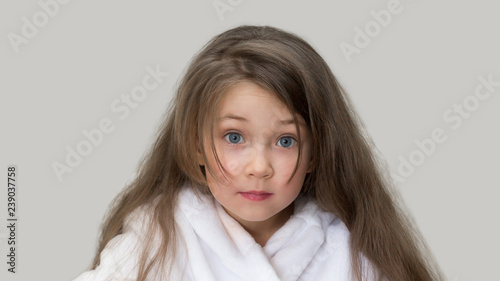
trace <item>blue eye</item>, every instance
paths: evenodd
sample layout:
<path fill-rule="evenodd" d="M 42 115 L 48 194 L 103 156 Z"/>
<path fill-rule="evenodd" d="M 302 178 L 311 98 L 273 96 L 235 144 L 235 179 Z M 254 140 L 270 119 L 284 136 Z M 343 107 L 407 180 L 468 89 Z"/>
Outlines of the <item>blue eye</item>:
<path fill-rule="evenodd" d="M 229 142 L 232 144 L 236 144 L 241 142 L 238 142 L 243 139 L 242 136 L 238 133 L 227 133 L 224 138 Z"/>
<path fill-rule="evenodd" d="M 292 146 L 296 143 L 295 139 L 294 139 L 291 137 L 282 137 L 278 142 L 278 146 L 280 143 L 282 147 L 288 148 Z"/>

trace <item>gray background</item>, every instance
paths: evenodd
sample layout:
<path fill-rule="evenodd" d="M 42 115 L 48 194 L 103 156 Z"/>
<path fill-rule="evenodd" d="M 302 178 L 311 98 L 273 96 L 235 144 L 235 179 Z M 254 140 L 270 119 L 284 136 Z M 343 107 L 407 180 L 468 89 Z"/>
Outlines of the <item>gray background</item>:
<path fill-rule="evenodd" d="M 354 45 L 355 27 L 363 28 L 374 19 L 370 12 L 385 9 L 390 1 L 222 1 L 233 7 L 219 18 L 212 1 L 118 1 L 74 0 L 64 5 L 59 3 L 59 11 L 16 51 L 9 39 L 10 32 L 22 36 L 23 16 L 30 21 L 43 10 L 37 1 L 2 1 L 0 5 L 1 34 L 0 49 L 1 181 L 5 183 L 7 166 L 14 163 L 18 169 L 18 247 L 17 274 L 6 273 L 6 185 L 2 184 L 0 195 L 0 280 L 71 280 L 88 268 L 95 251 L 99 225 L 110 201 L 134 175 L 139 161 L 149 144 L 179 79 L 191 57 L 214 35 L 241 24 L 269 24 L 298 34 L 312 44 L 325 59 L 351 97 L 378 149 L 387 162 L 392 174 L 397 174 L 402 161 L 419 150 L 414 141 L 430 138 L 433 130 L 441 128 L 447 138 L 415 168 L 413 173 L 397 183 L 397 187 L 448 279 L 454 281 L 497 280 L 500 248 L 498 218 L 500 208 L 498 204 L 500 142 L 499 123 L 500 87 L 488 98 L 481 101 L 456 129 L 442 117 L 445 112 L 472 96 L 481 76 L 492 75 L 494 81 L 500 81 L 499 3 L 495 1 L 448 1 L 401 0 L 401 13 L 392 15 L 391 21 L 348 63 L 340 48 L 342 42 Z M 74 148 L 84 137 L 81 131 L 95 129 L 102 118 L 110 118 L 115 127 L 72 172 L 63 175 L 63 182 L 59 181 L 51 166 L 54 161 L 65 163 L 66 145 Z M 110 107 L 114 100 L 142 83 L 146 67 L 158 65 L 170 75 L 122 120 Z"/>

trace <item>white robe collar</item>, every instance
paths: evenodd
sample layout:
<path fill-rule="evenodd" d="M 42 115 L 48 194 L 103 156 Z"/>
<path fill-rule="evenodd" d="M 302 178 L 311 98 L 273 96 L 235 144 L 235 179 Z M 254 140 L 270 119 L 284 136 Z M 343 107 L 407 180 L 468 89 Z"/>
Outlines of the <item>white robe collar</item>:
<path fill-rule="evenodd" d="M 286 223 L 276 232 L 272 236 L 264 247 L 257 244 L 253 238 L 238 222 L 228 215 L 219 203 L 211 195 L 200 195 L 199 199 L 190 187 L 185 187 L 179 195 L 179 209 L 196 235 L 197 239 L 200 243 L 200 247 L 188 251 L 190 263 L 195 280 L 238 280 L 295 281 L 302 274 L 318 251 L 325 243 L 325 234 L 328 228 L 336 217 L 320 210 L 314 200 L 298 197 L 294 203 L 294 213 Z M 194 241 L 189 241 L 189 235 L 187 235 L 188 250 Z M 185 229 L 188 225 L 181 223 L 181 229 Z M 196 257 L 193 262 L 193 255 L 200 255 L 204 257 Z M 229 273 L 234 279 L 227 278 Z"/>

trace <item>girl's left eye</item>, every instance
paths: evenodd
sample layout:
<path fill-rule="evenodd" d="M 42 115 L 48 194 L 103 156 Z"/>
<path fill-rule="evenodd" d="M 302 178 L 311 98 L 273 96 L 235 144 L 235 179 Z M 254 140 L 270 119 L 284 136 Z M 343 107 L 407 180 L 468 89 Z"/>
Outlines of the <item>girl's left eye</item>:
<path fill-rule="evenodd" d="M 232 132 L 234 133 L 229 133 L 224 136 L 225 139 L 232 144 L 236 144 L 241 142 L 238 141 L 243 140 L 241 134 Z"/>
<path fill-rule="evenodd" d="M 278 145 L 285 147 L 285 148 L 289 148 L 296 144 L 296 140 L 294 138 L 290 137 L 283 137 L 278 141 Z"/>

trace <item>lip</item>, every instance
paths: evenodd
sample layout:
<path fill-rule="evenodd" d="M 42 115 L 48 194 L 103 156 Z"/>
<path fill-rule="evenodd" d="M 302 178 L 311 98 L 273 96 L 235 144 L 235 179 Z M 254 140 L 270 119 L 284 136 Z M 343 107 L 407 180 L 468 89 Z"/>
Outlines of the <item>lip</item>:
<path fill-rule="evenodd" d="M 249 191 L 247 192 L 239 192 L 239 194 L 243 196 L 246 199 L 253 201 L 262 201 L 268 198 L 274 194 L 262 191 Z"/>

